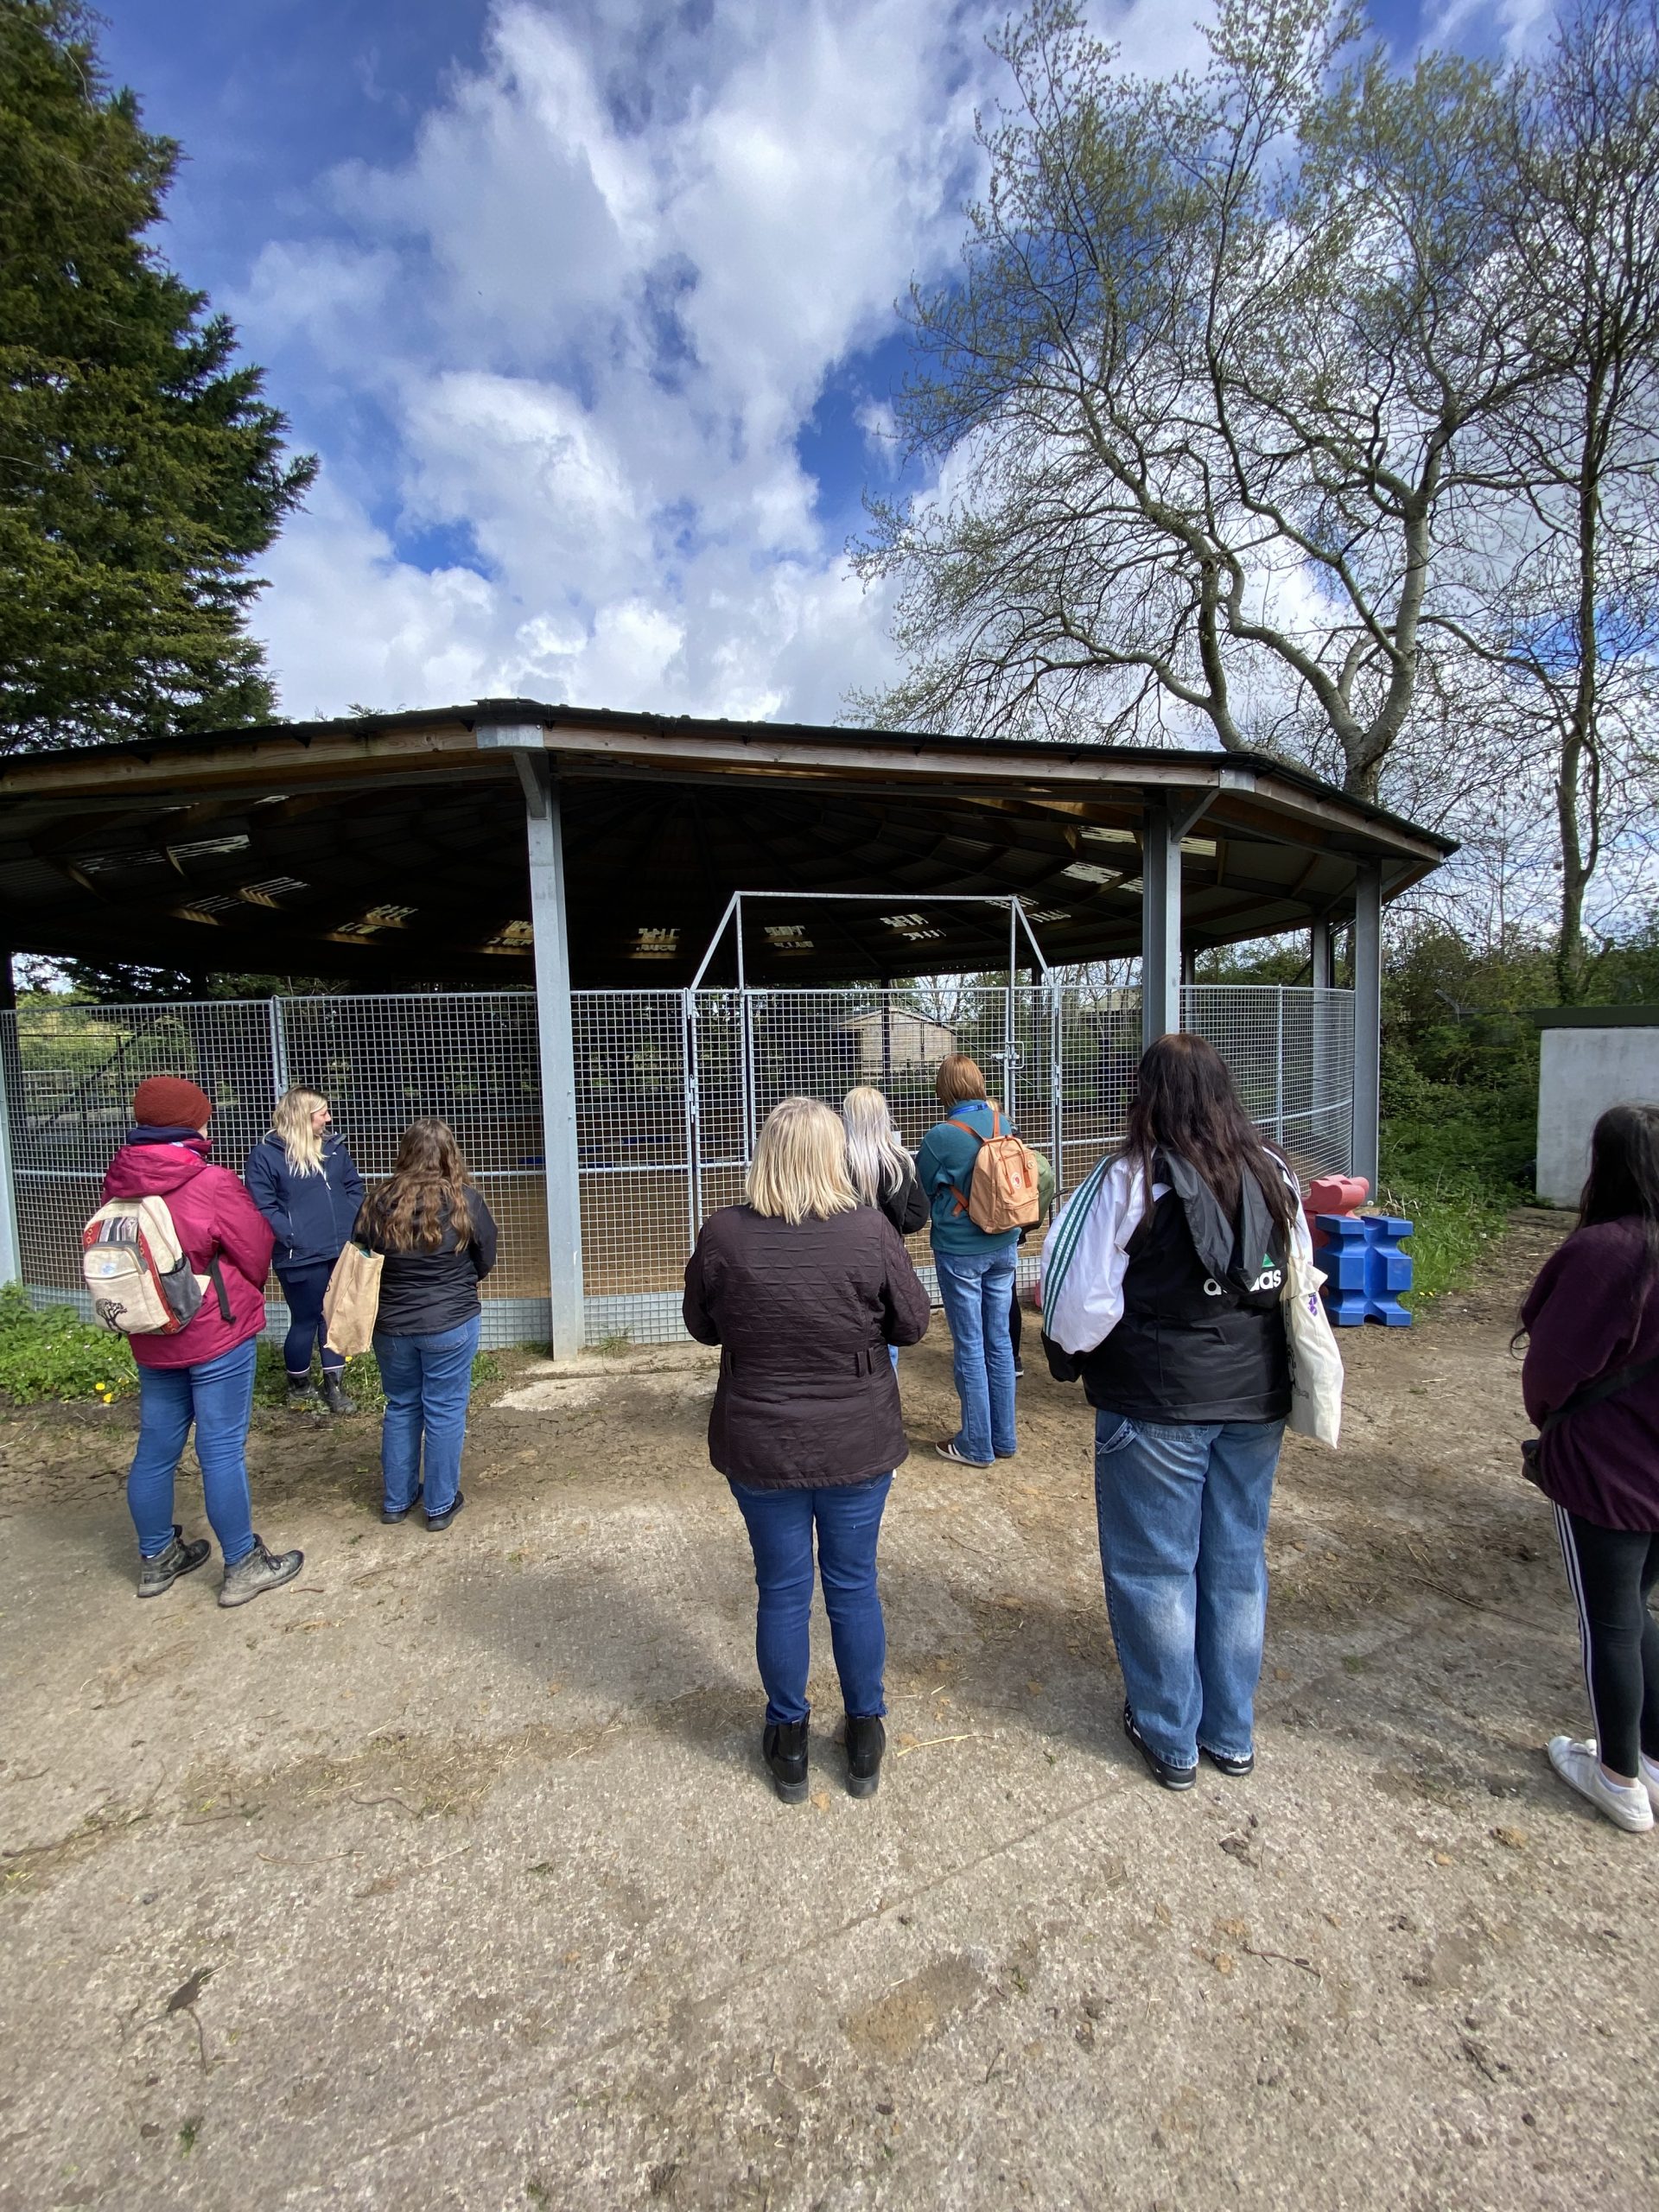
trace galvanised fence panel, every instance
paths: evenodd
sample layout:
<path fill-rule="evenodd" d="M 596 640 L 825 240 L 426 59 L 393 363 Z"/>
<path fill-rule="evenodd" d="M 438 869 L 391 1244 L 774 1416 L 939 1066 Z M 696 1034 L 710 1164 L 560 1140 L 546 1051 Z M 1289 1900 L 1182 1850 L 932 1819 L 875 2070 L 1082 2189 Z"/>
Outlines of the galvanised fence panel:
<path fill-rule="evenodd" d="M 1281 1146 L 1305 1182 L 1319 1174 L 1346 1173 L 1351 1157 L 1354 1056 L 1353 996 L 1350 991 L 1265 986 L 1198 985 L 1182 989 L 1182 1027 L 1206 1037 L 1228 1062 L 1250 1116 Z"/>
<path fill-rule="evenodd" d="M 968 1052 L 1027 1139 L 1048 1154 L 1065 1192 L 1122 1136 L 1141 1043 L 1138 990 L 945 982 L 893 990 L 588 991 L 572 996 L 587 1334 L 588 1342 L 678 1340 L 683 1265 L 702 1218 L 739 1198 L 757 1128 L 780 1096 L 800 1091 L 836 1105 L 855 1083 L 880 1088 L 912 1150 L 936 1117 L 933 1075 L 945 1052 Z M 402 1131 L 416 1115 L 441 1116 L 454 1128 L 500 1229 L 499 1265 L 484 1287 L 486 1344 L 545 1341 L 549 1285 L 538 1049 L 533 994 L 477 992 L 125 1006 L 30 1005 L 0 1022 L 22 1280 L 36 1298 L 79 1300 L 79 1230 L 97 1205 L 104 1168 L 126 1129 L 131 1090 L 149 1072 L 187 1074 L 214 1099 L 215 1159 L 238 1169 L 283 1087 L 296 1082 L 325 1095 L 367 1179 L 389 1173 Z M 1306 1175 L 1347 1167 L 1353 1059 L 1352 996 L 1347 993 L 1204 985 L 1183 992 L 1184 1024 L 1213 1040 L 1233 1068 L 1249 1110 Z M 917 1265 L 931 1274 L 925 1232 L 912 1242 Z M 269 1286 L 274 1329 L 285 1325 L 276 1282 Z M 1036 1238 L 1022 1247 L 1022 1274 L 1035 1273 Z"/>

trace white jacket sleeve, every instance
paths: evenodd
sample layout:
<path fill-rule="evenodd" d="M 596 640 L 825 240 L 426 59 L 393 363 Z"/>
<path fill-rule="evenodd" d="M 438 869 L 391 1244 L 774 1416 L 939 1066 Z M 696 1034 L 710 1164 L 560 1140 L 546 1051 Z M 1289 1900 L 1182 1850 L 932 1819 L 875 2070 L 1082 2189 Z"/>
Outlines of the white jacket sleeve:
<path fill-rule="evenodd" d="M 1123 1316 L 1122 1284 L 1128 1263 L 1128 1244 L 1146 1213 L 1144 1179 L 1137 1165 L 1122 1158 L 1115 1161 L 1096 1189 L 1057 1296 L 1051 1302 L 1047 1289 L 1048 1268 L 1070 1210 L 1082 1192 L 1076 1193 L 1058 1211 L 1045 1239 L 1042 1255 L 1043 1326 L 1046 1333 L 1068 1352 L 1080 1356 L 1101 1344 Z M 1166 1185 L 1155 1184 L 1153 1201 L 1164 1195 Z"/>

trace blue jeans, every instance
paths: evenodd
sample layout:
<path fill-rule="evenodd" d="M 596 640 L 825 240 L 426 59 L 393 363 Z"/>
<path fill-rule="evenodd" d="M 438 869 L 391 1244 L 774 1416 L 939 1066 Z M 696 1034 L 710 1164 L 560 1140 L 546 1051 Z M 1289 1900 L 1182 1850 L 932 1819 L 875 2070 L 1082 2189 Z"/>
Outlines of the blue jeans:
<path fill-rule="evenodd" d="M 853 1718 L 884 1714 L 885 1627 L 876 1581 L 876 1551 L 881 1516 L 893 1477 L 887 1472 L 857 1484 L 788 1490 L 760 1489 L 733 1481 L 729 1484 L 747 1527 L 759 1589 L 755 1656 L 767 1698 L 766 1719 L 771 1723 L 791 1724 L 808 1718 L 809 1625 L 814 1585 L 814 1528 L 817 1537 L 817 1561 L 845 1712 Z"/>
<path fill-rule="evenodd" d="M 193 1422 L 207 1517 L 227 1567 L 251 1553 L 255 1544 L 245 1453 L 256 1370 L 257 1344 L 251 1338 L 207 1361 L 176 1368 L 139 1367 L 140 1433 L 127 1484 L 127 1501 L 144 1559 L 159 1556 L 173 1541 L 175 1475 Z"/>
<path fill-rule="evenodd" d="M 344 1370 L 345 1357 L 325 1345 L 322 1303 L 334 1262 L 324 1261 L 298 1265 L 281 1263 L 275 1268 L 291 1318 L 284 1344 L 284 1364 L 289 1376 L 309 1377 L 313 1345 L 320 1351 L 324 1373 Z"/>
<path fill-rule="evenodd" d="M 1253 1706 L 1262 1664 L 1267 1605 L 1265 1535 L 1284 1421 L 1168 1425 L 1132 1421 L 1103 1408 L 1096 1414 L 1096 1491 L 1099 1536 L 1109 1619 L 1129 1704 L 1147 1744 L 1160 1758 L 1176 1767 L 1196 1764 L 1198 1747 L 1240 1759 L 1253 1751 Z"/>
<path fill-rule="evenodd" d="M 382 1461 L 385 1507 L 397 1512 L 408 1511 L 423 1486 L 425 1511 L 430 1516 L 448 1511 L 458 1491 L 474 1362 L 481 1327 L 481 1313 L 474 1313 L 467 1321 L 439 1332 L 404 1335 L 374 1332 L 372 1344 L 387 1402 L 383 1421 Z"/>
<path fill-rule="evenodd" d="M 961 1427 L 954 1441 L 964 1458 L 981 1463 L 1013 1456 L 1016 1449 L 1014 1421 L 1015 1391 L 1009 1313 L 1015 1268 L 1015 1248 L 1008 1247 L 983 1253 L 933 1251 L 938 1278 L 952 1340 L 953 1371 L 961 1408 Z"/>

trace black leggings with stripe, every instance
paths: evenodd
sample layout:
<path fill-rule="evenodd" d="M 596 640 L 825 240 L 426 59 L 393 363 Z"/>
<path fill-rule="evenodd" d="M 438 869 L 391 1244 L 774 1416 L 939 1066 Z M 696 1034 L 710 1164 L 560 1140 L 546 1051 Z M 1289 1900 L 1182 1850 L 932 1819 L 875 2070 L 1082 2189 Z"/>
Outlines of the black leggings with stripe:
<path fill-rule="evenodd" d="M 1659 1626 L 1647 1604 L 1659 1576 L 1659 1534 L 1609 1530 L 1556 1506 L 1554 1511 L 1566 1570 L 1579 1615 L 1585 1670 L 1602 1763 L 1617 1775 L 1637 1777 L 1638 1749 L 1659 1763 Z"/>

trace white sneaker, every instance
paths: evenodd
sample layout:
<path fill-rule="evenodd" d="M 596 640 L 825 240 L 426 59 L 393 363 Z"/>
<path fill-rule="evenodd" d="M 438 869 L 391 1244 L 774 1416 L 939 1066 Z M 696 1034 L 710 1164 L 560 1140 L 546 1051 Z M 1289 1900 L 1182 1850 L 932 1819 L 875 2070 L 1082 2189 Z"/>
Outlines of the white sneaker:
<path fill-rule="evenodd" d="M 1644 1752 L 1639 1755 L 1639 1775 L 1653 1809 L 1659 1815 L 1659 1763 L 1649 1758 Z"/>
<path fill-rule="evenodd" d="M 1591 1802 L 1620 1828 L 1635 1834 L 1652 1830 L 1656 1819 L 1647 1788 L 1640 1782 L 1623 1786 L 1610 1782 L 1601 1767 L 1596 1744 L 1562 1736 L 1550 1739 L 1547 1754 L 1556 1773 L 1571 1787 Z"/>

